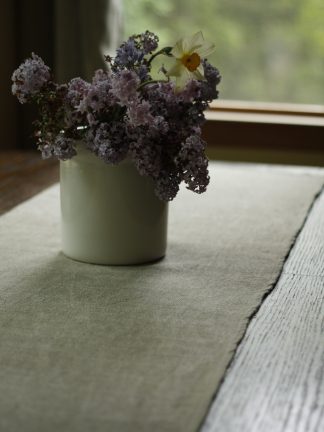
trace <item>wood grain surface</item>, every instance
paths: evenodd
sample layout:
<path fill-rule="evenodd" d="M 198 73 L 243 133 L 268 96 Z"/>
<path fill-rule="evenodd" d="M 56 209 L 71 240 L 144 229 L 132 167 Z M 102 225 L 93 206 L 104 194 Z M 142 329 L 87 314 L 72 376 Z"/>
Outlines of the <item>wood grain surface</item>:
<path fill-rule="evenodd" d="M 260 309 L 250 323 L 247 332 L 238 349 L 202 428 L 202 432 L 324 432 L 324 331 L 323 327 L 324 317 L 324 191 L 315 202 L 306 222 L 287 260 L 277 285 L 265 300 Z"/>
<path fill-rule="evenodd" d="M 39 152 L 6 151 L 8 152 L 0 152 L 0 214 L 4 213 L 23 201 L 29 198 L 59 180 L 59 166 L 57 161 L 53 159 L 47 160 L 42 160 Z"/>

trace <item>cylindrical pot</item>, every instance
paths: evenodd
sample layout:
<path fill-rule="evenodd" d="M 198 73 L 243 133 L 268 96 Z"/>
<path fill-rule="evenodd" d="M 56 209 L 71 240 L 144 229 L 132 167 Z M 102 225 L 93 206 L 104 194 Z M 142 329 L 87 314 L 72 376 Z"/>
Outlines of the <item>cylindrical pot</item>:
<path fill-rule="evenodd" d="M 116 166 L 107 164 L 89 151 L 82 145 L 78 145 L 78 154 L 70 160 L 60 162 L 62 246 L 62 250 L 65 255 L 76 260 L 95 264 L 116 265 L 128 265 L 145 263 L 159 259 L 165 255 L 167 238 L 168 204 L 158 199 L 154 193 L 153 181 L 149 177 L 140 176 L 131 161 L 127 159 Z"/>

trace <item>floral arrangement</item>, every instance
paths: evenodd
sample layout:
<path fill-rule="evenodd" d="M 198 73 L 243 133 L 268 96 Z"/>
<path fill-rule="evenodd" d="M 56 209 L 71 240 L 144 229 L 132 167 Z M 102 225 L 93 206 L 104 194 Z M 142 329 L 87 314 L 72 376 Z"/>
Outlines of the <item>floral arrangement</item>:
<path fill-rule="evenodd" d="M 217 86 L 220 81 L 220 73 L 205 58 L 215 47 L 204 40 L 201 32 L 180 40 L 172 47 L 166 47 L 158 50 L 158 36 L 148 31 L 141 34 L 132 36 L 118 48 L 115 57 L 106 56 L 107 71 L 97 70 L 91 82 L 76 77 L 66 84 L 58 84 L 54 82 L 49 68 L 40 57 L 33 53 L 12 75 L 12 92 L 22 104 L 32 102 L 38 104 L 39 118 L 35 123 L 37 144 L 44 158 L 55 157 L 61 160 L 68 160 L 77 154 L 76 142 L 82 140 L 88 149 L 108 164 L 117 164 L 127 157 L 132 160 L 140 174 L 152 178 L 155 185 L 155 193 L 162 200 L 170 202 L 176 195 L 183 180 L 189 189 L 198 193 L 204 192 L 209 182 L 208 160 L 205 154 L 206 143 L 201 139 L 201 127 L 204 121 L 204 111 L 210 102 L 218 96 Z M 152 62 L 160 55 L 172 57 L 173 63 L 168 70 L 162 65 L 160 71 L 162 78 L 157 80 L 151 77 Z"/>

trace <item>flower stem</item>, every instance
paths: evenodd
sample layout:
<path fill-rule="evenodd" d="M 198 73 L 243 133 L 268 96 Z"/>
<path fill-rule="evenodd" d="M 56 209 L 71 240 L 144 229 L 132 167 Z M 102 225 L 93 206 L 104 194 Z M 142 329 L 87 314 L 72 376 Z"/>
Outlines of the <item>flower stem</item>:
<path fill-rule="evenodd" d="M 159 55 L 163 55 L 172 56 L 171 52 L 173 48 L 174 47 L 166 47 L 153 54 L 148 61 L 148 65 L 150 65 L 154 58 L 158 56 Z"/>
<path fill-rule="evenodd" d="M 160 82 L 163 83 L 165 82 L 166 83 L 170 81 L 169 79 L 165 80 L 152 80 L 146 81 L 140 84 L 137 88 L 137 90 L 139 90 L 145 86 L 149 84 L 160 83 Z"/>

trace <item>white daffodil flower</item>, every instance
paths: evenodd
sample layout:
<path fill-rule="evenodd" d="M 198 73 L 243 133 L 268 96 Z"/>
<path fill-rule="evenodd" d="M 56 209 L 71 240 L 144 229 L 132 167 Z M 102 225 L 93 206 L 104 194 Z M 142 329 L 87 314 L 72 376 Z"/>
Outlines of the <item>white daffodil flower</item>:
<path fill-rule="evenodd" d="M 167 75 L 176 77 L 176 88 L 179 89 L 183 88 L 188 80 L 193 79 L 204 80 L 204 72 L 201 60 L 214 51 L 215 47 L 214 44 L 205 41 L 202 32 L 200 31 L 191 36 L 181 39 L 177 42 L 171 51 L 172 56 L 176 58 L 174 64 L 167 73 Z"/>

